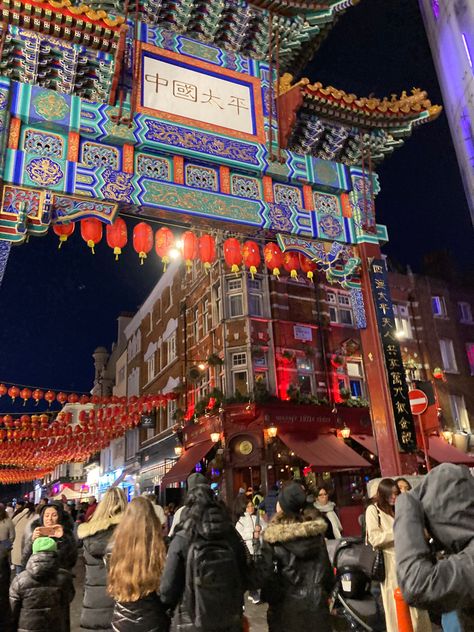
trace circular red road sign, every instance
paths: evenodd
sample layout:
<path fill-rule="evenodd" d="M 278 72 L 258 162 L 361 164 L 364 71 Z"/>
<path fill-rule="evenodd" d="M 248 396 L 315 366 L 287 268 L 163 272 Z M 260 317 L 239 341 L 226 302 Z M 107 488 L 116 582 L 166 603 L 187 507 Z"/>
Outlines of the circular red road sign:
<path fill-rule="evenodd" d="M 428 406 L 428 399 L 425 393 L 417 388 L 413 390 L 409 391 L 409 401 L 412 413 L 415 415 L 419 415 L 425 412 Z"/>

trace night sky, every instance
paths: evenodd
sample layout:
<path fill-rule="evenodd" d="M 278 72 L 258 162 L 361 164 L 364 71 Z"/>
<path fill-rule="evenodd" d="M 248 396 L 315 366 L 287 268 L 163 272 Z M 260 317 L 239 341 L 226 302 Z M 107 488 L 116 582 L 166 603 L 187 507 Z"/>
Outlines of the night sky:
<path fill-rule="evenodd" d="M 104 239 L 92 257 L 77 230 L 59 252 L 56 235 L 31 239 L 29 245 L 13 248 L 0 292 L 0 381 L 69 390 L 89 391 L 93 377 L 92 351 L 99 345 L 110 346 L 116 335 L 116 318 L 121 311 L 136 311 L 156 282 L 162 270 L 154 253 L 143 267 L 139 265 L 137 256 L 130 244 L 117 264 Z M 468 265 L 472 251 L 472 227 L 446 119 L 443 114 L 436 122 L 418 127 L 413 136 L 378 169 L 382 190 L 376 201 L 378 223 L 388 224 L 390 243 L 384 250 L 390 257 L 419 269 L 423 254 L 432 250 L 446 248 L 452 251 L 462 266 Z M 415 0 L 363 0 L 340 20 L 304 74 L 313 80 L 364 96 L 371 94 L 380 97 L 417 86 L 427 90 L 433 103 L 442 102 L 421 18 Z M 0 413 L 5 411 L 6 403 L 0 399 Z"/>

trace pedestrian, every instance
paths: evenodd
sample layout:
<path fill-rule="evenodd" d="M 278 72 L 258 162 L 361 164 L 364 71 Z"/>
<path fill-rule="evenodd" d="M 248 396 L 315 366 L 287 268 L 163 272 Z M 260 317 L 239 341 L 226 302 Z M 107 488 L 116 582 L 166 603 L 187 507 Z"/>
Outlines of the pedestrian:
<path fill-rule="evenodd" d="M 10 519 L 12 518 L 15 511 L 12 502 L 8 502 L 5 508 L 6 513 L 7 515 Z"/>
<path fill-rule="evenodd" d="M 267 527 L 266 522 L 260 517 L 259 510 L 256 510 L 254 503 L 248 500 L 245 510 L 239 518 L 236 524 L 236 529 L 242 538 L 251 556 L 253 556 L 256 552 L 256 540 L 260 540 L 262 531 Z M 249 592 L 249 600 L 255 604 L 260 603 L 260 590 L 253 590 Z"/>
<path fill-rule="evenodd" d="M 394 480 L 389 478 L 384 478 L 379 483 L 374 503 L 369 506 L 366 511 L 366 536 L 373 549 L 382 549 L 385 569 L 385 579 L 381 584 L 382 599 L 384 608 L 387 632 L 398 632 L 398 626 L 395 602 L 394 592 L 398 585 L 396 574 L 396 568 L 394 538 L 394 531 L 395 503 L 400 492 Z M 411 607 L 410 611 L 414 632 L 431 632 L 431 627 L 428 612 Z"/>
<path fill-rule="evenodd" d="M 12 548 L 15 537 L 15 530 L 14 525 L 11 519 L 7 513 L 5 506 L 0 505 L 0 550 L 5 550 L 9 553 Z"/>
<path fill-rule="evenodd" d="M 175 503 L 170 503 L 164 508 L 166 519 L 166 528 L 165 526 L 166 534 L 168 535 L 170 531 L 173 521 L 174 516 L 176 509 Z"/>
<path fill-rule="evenodd" d="M 11 556 L 11 563 L 15 568 L 16 574 L 19 574 L 24 568 L 21 562 L 23 537 L 28 524 L 35 516 L 34 505 L 28 501 L 19 514 L 13 517 L 12 521 L 15 529 L 15 538 L 13 545 Z"/>
<path fill-rule="evenodd" d="M 55 539 L 57 546 L 57 552 L 59 561 L 59 565 L 62 569 L 71 570 L 74 566 L 77 560 L 77 544 L 73 534 L 72 525 L 70 517 L 64 513 L 61 503 L 53 503 L 50 505 L 44 505 L 39 517 L 28 524 L 24 536 L 24 542 L 22 548 L 22 566 L 26 566 L 28 560 L 32 553 L 32 545 L 37 538 L 47 535 Z"/>
<path fill-rule="evenodd" d="M 400 492 L 401 493 L 405 493 L 412 490 L 412 487 L 408 480 L 402 477 L 400 477 L 395 480 L 395 482 Z"/>
<path fill-rule="evenodd" d="M 314 503 L 315 508 L 319 510 L 326 521 L 328 526 L 326 537 L 329 540 L 342 538 L 342 526 L 336 511 L 335 503 L 329 500 L 329 492 L 327 488 L 322 486 L 317 489 L 316 495 L 316 499 Z"/>
<path fill-rule="evenodd" d="M 208 483 L 207 479 L 203 474 L 195 472 L 188 476 L 186 483 L 187 491 L 188 495 L 197 485 L 207 485 Z M 183 513 L 185 509 L 185 505 L 183 505 L 175 511 L 172 523 L 168 535 L 169 538 L 173 537 L 174 534 L 179 525 L 182 523 Z"/>
<path fill-rule="evenodd" d="M 109 563 L 108 591 L 115 601 L 112 620 L 112 629 L 116 632 L 167 632 L 171 623 L 165 609 L 160 600 L 158 590 L 163 570 L 166 553 L 161 524 L 150 502 L 145 497 L 137 497 L 130 502 L 112 538 L 112 550 Z"/>
<path fill-rule="evenodd" d="M 34 540 L 32 554 L 28 560 L 25 570 L 15 577 L 10 588 L 10 602 L 13 624 L 13 632 L 70 632 L 69 605 L 74 597 L 73 574 L 60 568 L 56 541 L 48 537 L 39 537 Z"/>
<path fill-rule="evenodd" d="M 334 582 L 334 578 L 325 543 L 324 537 L 327 527 L 326 523 L 321 517 L 305 520 L 302 512 L 306 504 L 306 493 L 299 483 L 294 481 L 283 487 L 279 494 L 276 512 L 263 534 L 262 559 L 262 585 L 261 599 L 268 602 L 267 620 L 269 632 L 300 632 L 310 624 L 312 629 L 322 632 L 331 632 L 328 598 Z"/>
<path fill-rule="evenodd" d="M 143 495 L 146 499 L 150 501 L 163 529 L 166 527 L 166 516 L 164 510 L 162 506 L 158 504 L 156 495 L 152 493 L 147 493 Z"/>
<path fill-rule="evenodd" d="M 177 609 L 175 622 L 177 632 L 192 632 L 203 631 L 241 632 L 243 624 L 243 598 L 247 581 L 246 548 L 234 527 L 229 513 L 224 505 L 215 499 L 209 485 L 199 484 L 189 491 L 181 524 L 171 541 L 160 587 L 161 600 L 172 611 Z"/>
<path fill-rule="evenodd" d="M 11 623 L 9 597 L 10 573 L 9 555 L 7 550 L 0 548 L 0 630 L 3 632 L 11 632 Z"/>
<path fill-rule="evenodd" d="M 24 510 L 26 503 L 24 500 L 18 500 L 15 506 L 15 510 L 12 516 L 12 520 L 19 514 Z"/>
<path fill-rule="evenodd" d="M 97 507 L 98 504 L 96 499 L 93 495 L 89 500 L 87 509 L 84 517 L 84 521 L 87 522 L 92 516 Z"/>
<path fill-rule="evenodd" d="M 268 521 L 271 519 L 276 512 L 276 506 L 278 499 L 278 494 L 279 492 L 278 485 L 274 484 L 269 490 L 259 508 L 264 512 L 266 516 Z"/>
<path fill-rule="evenodd" d="M 408 603 L 426 608 L 432 607 L 443 614 L 443 629 L 473 632 L 474 628 L 474 478 L 467 467 L 445 463 L 434 468 L 414 490 L 399 497 L 396 504 L 395 532 L 395 546 L 397 561 L 397 575 L 403 596 Z M 435 556 L 425 536 L 427 527 L 439 553 Z"/>
<path fill-rule="evenodd" d="M 87 632 L 100 630 L 108 632 L 112 630 L 111 624 L 114 605 L 114 601 L 107 592 L 107 569 L 104 561 L 113 533 L 120 522 L 127 507 L 127 501 L 124 491 L 117 487 L 111 487 L 107 491 L 90 520 L 81 524 L 78 529 L 78 536 L 83 542 L 83 553 L 85 565 L 85 579 L 83 600 L 80 619 L 80 631 Z"/>

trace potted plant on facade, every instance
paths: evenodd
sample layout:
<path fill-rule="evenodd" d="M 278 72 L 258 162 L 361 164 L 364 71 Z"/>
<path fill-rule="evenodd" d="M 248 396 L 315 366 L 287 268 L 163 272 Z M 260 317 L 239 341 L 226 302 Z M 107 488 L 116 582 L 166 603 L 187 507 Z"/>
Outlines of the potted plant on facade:
<path fill-rule="evenodd" d="M 351 392 L 349 389 L 345 388 L 340 388 L 339 390 L 339 394 L 342 399 L 342 400 L 346 401 L 350 399 L 351 397 Z"/>
<path fill-rule="evenodd" d="M 288 350 L 284 350 L 281 355 L 282 363 L 287 366 L 291 366 L 294 364 L 295 360 L 295 354 Z"/>
<path fill-rule="evenodd" d="M 224 362 L 222 358 L 220 358 L 217 354 L 213 353 L 212 353 L 208 356 L 207 360 L 207 364 L 210 366 L 222 366 Z"/>

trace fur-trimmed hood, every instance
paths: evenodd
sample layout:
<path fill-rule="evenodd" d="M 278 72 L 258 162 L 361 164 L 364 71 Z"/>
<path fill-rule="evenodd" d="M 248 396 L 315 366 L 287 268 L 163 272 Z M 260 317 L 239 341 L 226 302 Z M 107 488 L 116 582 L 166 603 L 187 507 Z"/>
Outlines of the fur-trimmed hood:
<path fill-rule="evenodd" d="M 322 547 L 326 547 L 323 537 L 328 525 L 323 518 L 317 518 L 314 520 L 302 522 L 291 522 L 277 514 L 267 528 L 263 533 L 263 538 L 265 542 L 273 546 L 282 546 L 297 557 L 306 559 L 318 556 Z"/>
<path fill-rule="evenodd" d="M 119 514 L 109 518 L 105 518 L 97 520 L 92 519 L 90 522 L 82 523 L 78 528 L 77 535 L 78 533 L 78 538 L 82 540 L 99 532 L 108 530 L 110 527 L 115 526 L 119 524 L 122 518 L 123 514 Z"/>

